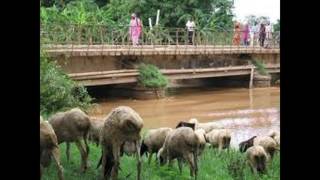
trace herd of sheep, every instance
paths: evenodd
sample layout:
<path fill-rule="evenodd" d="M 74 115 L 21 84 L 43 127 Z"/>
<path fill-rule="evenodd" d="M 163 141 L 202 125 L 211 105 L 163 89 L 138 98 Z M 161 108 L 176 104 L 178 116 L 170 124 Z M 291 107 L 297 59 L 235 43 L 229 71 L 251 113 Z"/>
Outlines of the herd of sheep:
<path fill-rule="evenodd" d="M 63 172 L 63 168 L 60 162 L 60 155 L 59 144 L 65 142 L 66 146 L 67 161 L 70 156 L 69 149 L 71 143 L 75 143 L 81 155 L 81 172 L 85 172 L 88 167 L 88 159 L 89 151 L 88 140 L 98 146 L 101 146 L 101 157 L 98 163 L 98 167 L 102 166 L 101 174 L 104 179 L 117 179 L 118 173 L 120 166 L 120 157 L 125 153 L 129 155 L 136 155 L 137 161 L 137 179 L 139 180 L 141 175 L 141 156 L 147 154 L 149 164 L 153 154 L 156 154 L 156 158 L 160 165 L 172 164 L 173 160 L 177 160 L 180 172 L 182 171 L 182 163 L 185 162 L 189 164 L 190 170 L 190 175 L 197 179 L 198 167 L 197 162 L 202 153 L 205 148 L 207 143 L 212 147 L 221 150 L 229 148 L 231 139 L 231 131 L 218 126 L 215 122 L 204 123 L 200 123 L 195 119 L 191 119 L 187 122 L 180 122 L 175 129 L 165 127 L 149 130 L 143 140 L 140 135 L 143 125 L 143 121 L 139 114 L 131 108 L 126 106 L 119 106 L 111 111 L 105 118 L 101 119 L 91 118 L 77 107 L 65 112 L 58 113 L 52 116 L 46 122 L 40 115 L 40 178 L 42 173 L 43 168 L 48 166 L 52 158 L 57 166 L 58 176 L 60 180 L 64 179 Z M 239 150 L 246 153 L 247 161 L 251 168 L 255 172 L 261 172 L 265 171 L 267 162 L 271 160 L 275 151 L 280 149 L 280 136 L 279 132 L 272 131 L 269 135 L 263 136 L 255 136 L 239 144 Z"/>

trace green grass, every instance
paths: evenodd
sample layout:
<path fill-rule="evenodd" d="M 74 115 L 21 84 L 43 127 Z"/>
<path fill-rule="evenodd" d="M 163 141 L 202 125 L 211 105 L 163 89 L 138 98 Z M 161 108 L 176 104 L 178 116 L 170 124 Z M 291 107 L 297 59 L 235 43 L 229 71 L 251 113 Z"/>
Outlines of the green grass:
<path fill-rule="evenodd" d="M 225 151 L 220 154 L 215 150 L 207 148 L 206 149 L 198 162 L 199 171 L 198 172 L 198 179 L 201 180 L 280 180 L 280 154 L 276 153 L 275 157 L 268 165 L 268 169 L 267 173 L 260 175 L 254 175 L 245 163 L 244 159 L 245 155 L 235 150 L 230 150 L 230 152 Z M 98 160 L 100 156 L 100 149 L 91 143 L 90 147 L 89 163 L 90 167 L 84 174 L 80 173 L 80 160 L 79 153 L 75 145 L 71 145 L 71 161 L 67 163 L 65 151 L 65 144 L 62 144 L 60 149 L 61 153 L 61 161 L 64 168 L 64 175 L 66 180 L 71 180 L 75 179 L 80 180 L 92 180 L 99 179 L 101 169 L 95 169 Z M 142 179 L 145 180 L 187 180 L 191 179 L 189 175 L 189 166 L 184 163 L 182 175 L 179 172 L 177 162 L 175 162 L 171 168 L 167 165 L 159 167 L 155 161 L 155 154 L 150 166 L 148 164 L 145 155 L 142 159 Z M 119 171 L 119 180 L 135 180 L 136 176 L 136 162 L 135 158 L 124 155 L 121 159 L 120 166 L 122 170 Z M 43 180 L 57 180 L 57 172 L 53 160 L 49 167 L 43 171 Z"/>
<path fill-rule="evenodd" d="M 265 64 L 259 60 L 252 60 L 252 62 L 257 69 L 257 72 L 258 70 L 259 74 L 264 75 L 268 75 L 268 73 L 266 69 Z"/>

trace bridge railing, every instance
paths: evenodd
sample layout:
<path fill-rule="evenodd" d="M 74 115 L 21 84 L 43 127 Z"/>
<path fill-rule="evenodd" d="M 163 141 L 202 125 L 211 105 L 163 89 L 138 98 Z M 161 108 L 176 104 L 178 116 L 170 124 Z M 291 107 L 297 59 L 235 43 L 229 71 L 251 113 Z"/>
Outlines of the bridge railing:
<path fill-rule="evenodd" d="M 41 36 L 42 44 L 59 44 L 88 45 L 98 45 L 102 44 L 115 45 L 130 45 L 132 44 L 129 32 L 129 26 L 125 27 L 110 27 L 103 25 L 71 25 L 51 25 L 53 26 L 46 25 L 41 27 Z M 176 28 L 155 26 L 152 30 L 148 27 L 144 27 L 139 41 L 140 45 L 189 45 L 188 33 L 185 28 Z M 239 44 L 232 42 L 236 33 L 232 30 L 216 31 L 209 29 L 195 29 L 195 32 L 192 38 L 193 40 L 193 45 L 200 45 L 227 46 L 243 46 L 242 38 L 245 32 L 238 32 L 241 40 Z M 265 46 L 271 48 L 278 48 L 280 43 L 280 32 L 266 33 Z M 259 47 L 259 32 L 248 32 L 248 38 L 250 43 L 247 46 Z"/>

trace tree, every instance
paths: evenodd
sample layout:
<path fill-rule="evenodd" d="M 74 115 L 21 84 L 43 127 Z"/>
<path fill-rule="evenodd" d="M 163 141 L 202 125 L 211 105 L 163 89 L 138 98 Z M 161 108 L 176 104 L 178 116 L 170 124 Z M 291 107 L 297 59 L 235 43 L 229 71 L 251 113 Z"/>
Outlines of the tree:
<path fill-rule="evenodd" d="M 277 21 L 273 26 L 275 32 L 280 31 L 280 19 L 277 20 Z"/>

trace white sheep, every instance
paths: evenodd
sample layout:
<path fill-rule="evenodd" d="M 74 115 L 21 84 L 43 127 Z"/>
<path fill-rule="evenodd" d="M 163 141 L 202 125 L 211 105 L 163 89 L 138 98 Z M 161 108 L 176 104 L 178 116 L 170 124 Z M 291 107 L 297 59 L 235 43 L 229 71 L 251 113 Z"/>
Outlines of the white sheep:
<path fill-rule="evenodd" d="M 248 162 L 250 166 L 252 171 L 256 173 L 257 172 L 264 172 L 266 169 L 266 164 L 268 160 L 268 158 L 267 154 L 262 146 L 256 145 L 247 149 L 246 154 L 247 162 Z"/>
<path fill-rule="evenodd" d="M 101 119 L 90 117 L 91 126 L 88 133 L 88 139 L 93 142 L 98 146 L 100 142 L 100 135 L 104 125 L 104 121 Z"/>
<path fill-rule="evenodd" d="M 179 167 L 180 173 L 182 173 L 182 161 L 184 160 L 188 162 L 190 167 L 190 174 L 191 176 L 195 176 L 195 180 L 197 177 L 197 173 L 198 169 L 197 162 L 197 157 L 199 145 L 200 141 L 194 131 L 189 127 L 181 127 L 177 129 L 175 129 L 170 133 L 167 136 L 164 143 L 162 148 L 159 151 L 157 155 L 161 165 L 166 164 L 168 161 L 170 165 L 175 158 L 176 160 L 177 158 Z"/>
<path fill-rule="evenodd" d="M 141 146 L 140 155 L 142 156 L 143 154 L 148 152 L 149 154 L 148 163 L 150 164 L 153 153 L 157 153 L 161 147 L 162 147 L 167 135 L 173 130 L 172 128 L 164 127 L 162 128 L 152 129 L 148 131 L 147 135 L 145 137 L 142 142 Z"/>
<path fill-rule="evenodd" d="M 268 156 L 272 158 L 275 151 L 276 150 L 278 150 L 277 144 L 274 139 L 268 136 L 253 136 L 253 137 L 247 140 L 240 143 L 239 146 L 240 152 L 244 152 L 249 148 L 255 145 L 259 145 L 263 147 L 265 150 Z"/>
<path fill-rule="evenodd" d="M 195 129 L 201 129 L 205 130 L 206 133 L 208 133 L 212 130 L 215 129 L 219 129 L 223 128 L 223 127 L 215 122 L 199 123 L 197 119 L 196 118 L 192 118 L 187 122 L 192 123 L 196 124 L 195 125 Z"/>
<path fill-rule="evenodd" d="M 280 148 L 280 133 L 277 131 L 271 131 L 269 134 L 269 136 L 275 140 L 277 144 L 277 147 Z"/>
<path fill-rule="evenodd" d="M 198 138 L 200 143 L 199 146 L 198 155 L 201 155 L 204 149 L 205 149 L 206 143 L 206 139 L 205 134 L 206 136 L 205 130 L 201 129 L 197 129 L 194 131 Z"/>
<path fill-rule="evenodd" d="M 231 131 L 228 129 L 213 129 L 213 130 L 206 134 L 205 136 L 208 143 L 211 144 L 211 147 L 216 148 L 218 148 L 220 150 L 229 148 L 231 139 Z"/>

